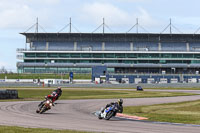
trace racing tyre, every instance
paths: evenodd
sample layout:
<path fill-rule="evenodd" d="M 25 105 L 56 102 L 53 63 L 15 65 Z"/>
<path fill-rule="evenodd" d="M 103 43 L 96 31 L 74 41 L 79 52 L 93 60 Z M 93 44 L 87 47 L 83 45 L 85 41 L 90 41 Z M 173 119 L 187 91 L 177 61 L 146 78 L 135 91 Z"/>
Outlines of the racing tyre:
<path fill-rule="evenodd" d="M 101 114 L 99 114 L 98 117 L 98 119 L 102 119 Z"/>
<path fill-rule="evenodd" d="M 39 113 L 40 112 L 38 108 L 36 111 L 36 113 Z"/>
<path fill-rule="evenodd" d="M 44 106 L 43 106 L 40 111 L 39 113 L 41 114 L 45 112 L 46 111 L 46 107 Z"/>
<path fill-rule="evenodd" d="M 112 111 L 111 111 L 107 113 L 105 119 L 106 120 L 108 120 L 113 116 L 114 112 Z"/>

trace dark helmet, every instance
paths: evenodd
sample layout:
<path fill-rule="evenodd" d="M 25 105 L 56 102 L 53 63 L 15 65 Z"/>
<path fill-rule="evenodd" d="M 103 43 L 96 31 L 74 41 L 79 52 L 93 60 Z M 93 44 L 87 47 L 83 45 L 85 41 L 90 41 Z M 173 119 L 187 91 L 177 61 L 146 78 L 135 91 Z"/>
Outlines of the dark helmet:
<path fill-rule="evenodd" d="M 50 95 L 53 97 L 55 97 L 57 93 L 55 92 L 54 92 Z"/>
<path fill-rule="evenodd" d="M 61 90 L 62 92 L 61 87 L 59 87 L 55 90 L 58 92 L 61 92 Z"/>
<path fill-rule="evenodd" d="M 123 104 L 123 100 L 122 99 L 118 99 L 118 104 L 121 105 Z"/>

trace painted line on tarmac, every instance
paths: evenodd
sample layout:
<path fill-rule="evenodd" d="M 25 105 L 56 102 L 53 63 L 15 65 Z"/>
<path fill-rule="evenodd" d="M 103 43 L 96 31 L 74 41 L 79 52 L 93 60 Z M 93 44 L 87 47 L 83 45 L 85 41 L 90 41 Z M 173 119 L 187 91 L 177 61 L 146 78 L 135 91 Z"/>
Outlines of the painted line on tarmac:
<path fill-rule="evenodd" d="M 142 120 L 138 120 L 130 119 L 119 117 L 114 117 L 120 120 L 136 121 L 139 122 L 149 123 L 158 124 L 169 125 L 182 126 L 195 127 L 200 127 L 200 125 L 190 124 L 177 123 L 163 122 L 152 121 Z"/>
<path fill-rule="evenodd" d="M 116 116 L 117 117 L 130 119 L 137 120 L 146 120 L 149 119 L 145 117 L 133 116 L 120 113 L 117 113 Z"/>
<path fill-rule="evenodd" d="M 143 119 L 136 119 L 137 117 L 134 119 L 133 118 L 119 117 L 116 115 L 116 116 L 111 119 L 115 118 L 113 119 L 117 120 L 116 119 L 120 120 L 133 121 L 141 122 L 148 123 L 158 124 L 169 125 L 181 126 L 196 127 L 200 127 L 200 125 L 190 124 L 177 123 L 163 122 L 151 121 L 147 121 L 148 118 L 146 119 L 141 120 Z M 92 113 L 93 114 L 96 116 L 98 116 L 99 112 L 100 111 L 97 111 Z M 117 114 L 119 114 L 118 112 Z M 145 118 L 144 116 L 143 118 Z"/>

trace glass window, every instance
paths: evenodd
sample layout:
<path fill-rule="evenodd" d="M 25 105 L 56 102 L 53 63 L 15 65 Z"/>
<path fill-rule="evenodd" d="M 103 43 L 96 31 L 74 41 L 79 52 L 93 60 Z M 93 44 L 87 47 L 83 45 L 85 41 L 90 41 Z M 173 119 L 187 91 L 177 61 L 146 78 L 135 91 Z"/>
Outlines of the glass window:
<path fill-rule="evenodd" d="M 90 61 L 88 60 L 80 60 L 80 63 L 90 63 Z"/>
<path fill-rule="evenodd" d="M 79 72 L 84 73 L 91 73 L 92 69 L 90 68 L 82 68 L 80 69 L 81 71 Z"/>
<path fill-rule="evenodd" d="M 166 63 L 174 63 L 172 64 L 178 63 L 182 63 L 182 60 L 167 60 Z"/>
<path fill-rule="evenodd" d="M 178 59 L 179 58 L 183 58 L 183 54 L 177 54 Z"/>
<path fill-rule="evenodd" d="M 162 64 L 166 63 L 166 60 L 160 60 L 161 65 Z"/>
<path fill-rule="evenodd" d="M 137 54 L 129 53 L 125 55 L 128 57 L 126 58 L 137 58 Z"/>
<path fill-rule="evenodd" d="M 56 53 L 50 53 L 49 52 L 48 57 L 58 57 L 58 54 Z"/>
<path fill-rule="evenodd" d="M 67 58 L 71 56 L 70 55 L 69 53 L 61 53 L 60 52 L 59 57 L 63 57 Z"/>
<path fill-rule="evenodd" d="M 46 69 L 43 67 L 35 67 L 35 73 L 46 73 Z"/>
<path fill-rule="evenodd" d="M 36 62 L 44 63 L 44 60 L 36 60 Z"/>
<path fill-rule="evenodd" d="M 25 57 L 35 57 L 35 53 L 25 53 Z"/>
<path fill-rule="evenodd" d="M 116 53 L 115 56 L 117 58 L 125 58 L 125 54 L 121 53 Z"/>
<path fill-rule="evenodd" d="M 200 54 L 194 54 L 194 58 L 200 58 Z"/>
<path fill-rule="evenodd" d="M 138 63 L 149 63 L 149 61 L 147 60 L 138 60 Z"/>
<path fill-rule="evenodd" d="M 199 64 L 200 62 L 200 60 L 192 60 L 191 63 L 194 64 Z"/>
<path fill-rule="evenodd" d="M 159 54 L 156 54 L 152 53 L 154 54 L 149 54 L 149 58 L 159 58 Z"/>
<path fill-rule="evenodd" d="M 103 54 L 101 53 L 93 53 L 93 58 L 103 58 Z"/>
<path fill-rule="evenodd" d="M 103 57 L 108 58 L 115 58 L 114 54 L 110 53 L 107 53 L 103 55 L 105 56 Z"/>
<path fill-rule="evenodd" d="M 171 58 L 171 54 L 161 54 L 161 58 Z"/>
<path fill-rule="evenodd" d="M 183 54 L 183 58 L 193 58 L 193 54 Z"/>
<path fill-rule="evenodd" d="M 104 63 L 117 63 L 117 61 L 115 60 L 104 60 Z"/>
<path fill-rule="evenodd" d="M 134 63 L 133 62 L 132 60 L 124 60 L 123 63 L 130 64 Z"/>
<path fill-rule="evenodd" d="M 74 58 L 80 58 L 80 53 L 71 53 L 71 57 Z"/>
<path fill-rule="evenodd" d="M 34 60 L 24 60 L 24 62 L 32 62 L 32 63 L 36 61 Z"/>
<path fill-rule="evenodd" d="M 174 58 L 178 58 L 178 54 L 172 54 L 171 57 Z"/>
<path fill-rule="evenodd" d="M 113 68 L 107 68 L 107 72 L 110 73 L 114 73 L 115 71 L 115 69 Z"/>
<path fill-rule="evenodd" d="M 24 67 L 24 72 L 27 73 L 34 73 L 35 71 L 34 67 Z"/>
<path fill-rule="evenodd" d="M 183 60 L 183 63 L 190 64 L 191 64 L 191 60 Z"/>
<path fill-rule="evenodd" d="M 149 58 L 149 54 L 143 53 L 138 53 L 138 57 L 141 58 Z"/>
<path fill-rule="evenodd" d="M 48 55 L 45 53 L 36 53 L 36 57 L 46 57 Z"/>
<path fill-rule="evenodd" d="M 149 60 L 149 63 L 158 64 L 159 62 L 159 60 Z"/>
<path fill-rule="evenodd" d="M 81 56 L 83 58 L 91 58 L 91 54 L 89 53 L 82 53 Z"/>

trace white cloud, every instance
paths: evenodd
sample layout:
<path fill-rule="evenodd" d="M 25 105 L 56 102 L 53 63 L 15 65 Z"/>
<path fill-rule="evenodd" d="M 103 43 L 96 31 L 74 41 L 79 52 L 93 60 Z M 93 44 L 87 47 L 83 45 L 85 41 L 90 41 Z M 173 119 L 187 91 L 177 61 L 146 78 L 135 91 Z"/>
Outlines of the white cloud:
<path fill-rule="evenodd" d="M 123 10 L 111 4 L 105 3 L 99 3 L 95 2 L 97 3 L 92 3 L 84 5 L 82 11 L 82 19 L 89 22 L 89 21 L 98 25 L 102 22 L 101 18 L 105 18 L 105 23 L 110 26 L 117 27 L 129 27 L 135 24 L 136 22 L 136 18 L 139 18 L 139 21 L 142 26 L 157 26 L 158 24 L 158 22 L 152 18 L 150 14 L 145 10 L 142 8 L 137 8 L 137 9 L 130 12 Z"/>
<path fill-rule="evenodd" d="M 0 28 L 27 28 L 34 24 L 36 20 L 36 17 L 43 18 L 39 20 L 43 20 L 40 22 L 47 22 L 47 21 L 52 14 L 51 10 L 52 9 L 47 7 L 51 7 L 54 5 L 59 3 L 61 1 L 59 0 L 28 0 L 30 1 L 24 0 L 12 0 L 12 2 L 11 2 L 7 0 L 1 0 L 0 5 L 0 17 L 1 19 L 0 24 Z"/>
<path fill-rule="evenodd" d="M 152 0 L 118 0 L 116 1 L 123 2 L 131 2 L 129 3 L 134 2 L 134 3 L 137 2 L 147 2 Z"/>

